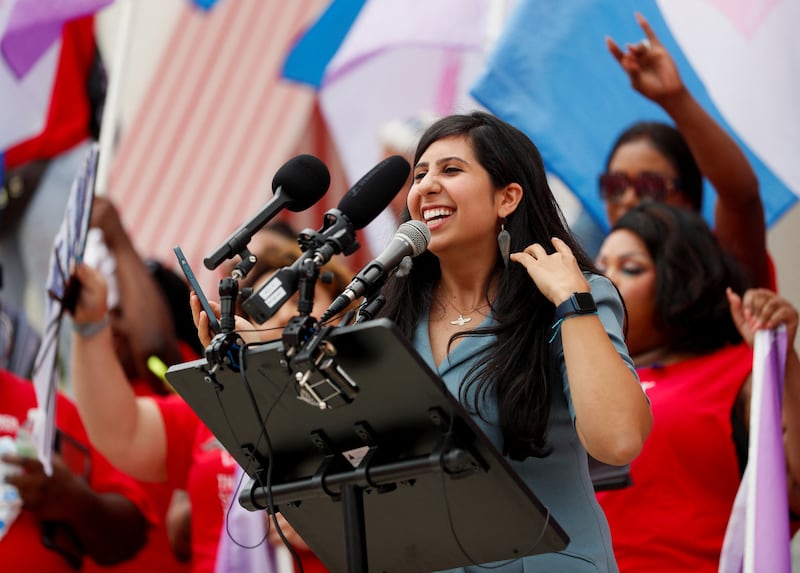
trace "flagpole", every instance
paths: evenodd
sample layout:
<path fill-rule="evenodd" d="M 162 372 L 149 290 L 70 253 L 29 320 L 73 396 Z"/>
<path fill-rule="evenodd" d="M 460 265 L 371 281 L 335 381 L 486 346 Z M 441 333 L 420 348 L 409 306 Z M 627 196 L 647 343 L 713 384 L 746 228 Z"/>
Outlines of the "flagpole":
<path fill-rule="evenodd" d="M 119 103 L 129 42 L 133 7 L 131 0 L 117 0 L 116 5 L 119 11 L 117 36 L 104 106 L 101 122 L 99 140 L 99 153 L 95 187 L 95 195 L 102 196 L 107 194 L 108 187 L 109 167 L 114 154 L 117 129 L 117 124 Z"/>

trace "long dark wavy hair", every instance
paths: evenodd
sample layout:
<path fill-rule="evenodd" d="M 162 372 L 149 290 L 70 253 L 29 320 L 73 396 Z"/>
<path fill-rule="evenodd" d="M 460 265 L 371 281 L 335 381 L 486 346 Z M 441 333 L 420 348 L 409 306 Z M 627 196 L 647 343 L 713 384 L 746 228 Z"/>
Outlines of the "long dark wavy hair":
<path fill-rule="evenodd" d="M 702 216 L 687 209 L 660 203 L 643 203 L 624 214 L 611 230 L 625 229 L 637 235 L 645 244 L 656 268 L 656 285 L 654 327 L 665 333 L 669 350 L 704 354 L 742 340 L 732 319 L 726 295 L 726 288 L 730 287 L 740 295 L 752 285 L 747 274 L 740 264 L 723 250 Z"/>
<path fill-rule="evenodd" d="M 649 121 L 642 121 L 633 124 L 620 134 L 614 143 L 606 159 L 606 171 L 616 152 L 622 145 L 641 140 L 646 140 L 670 162 L 678 175 L 679 185 L 679 191 L 685 195 L 694 209 L 698 212 L 702 210 L 703 196 L 703 176 L 687 143 L 679 131 L 674 127 L 666 123 Z"/>
<path fill-rule="evenodd" d="M 505 268 L 499 254 L 491 278 L 497 285 L 495 301 L 488 301 L 497 326 L 473 330 L 460 336 L 494 335 L 495 339 L 468 373 L 460 389 L 460 399 L 468 409 L 486 419 L 481 406 L 495 400 L 504 441 L 503 452 L 518 460 L 531 455 L 541 457 L 548 454 L 547 433 L 552 389 L 560 386 L 556 365 L 552 363 L 549 344 L 555 307 L 538 289 L 523 266 L 512 262 Z M 520 252 L 533 243 L 539 243 L 549 252 L 553 252 L 550 237 L 558 237 L 570 246 L 582 270 L 597 272 L 593 264 L 569 231 L 548 184 L 540 152 L 527 136 L 509 124 L 487 113 L 475 112 L 468 115 L 448 116 L 432 124 L 422 136 L 415 154 L 415 165 L 431 143 L 447 137 L 467 137 L 481 166 L 487 170 L 495 190 L 516 182 L 523 188 L 523 196 L 516 210 L 506 218 L 505 227 L 511 236 L 511 252 Z M 404 335 L 411 340 L 416 326 L 433 301 L 433 293 L 440 277 L 439 259 L 429 251 L 415 258 L 413 268 L 407 277 L 390 279 L 384 287 L 387 303 L 381 314 L 394 320 Z"/>

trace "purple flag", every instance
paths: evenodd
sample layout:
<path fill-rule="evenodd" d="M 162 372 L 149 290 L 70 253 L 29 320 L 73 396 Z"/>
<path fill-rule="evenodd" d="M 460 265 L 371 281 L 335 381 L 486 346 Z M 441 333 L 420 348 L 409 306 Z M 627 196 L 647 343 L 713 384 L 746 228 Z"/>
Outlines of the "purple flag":
<path fill-rule="evenodd" d="M 734 505 L 726 533 L 720 561 L 719 573 L 755 573 L 767 571 L 774 573 L 791 573 L 789 514 L 782 422 L 782 398 L 787 340 L 785 327 L 770 331 L 758 331 L 755 336 L 752 381 L 748 462 Z"/>
<path fill-rule="evenodd" d="M 20 78 L 24 77 L 37 61 L 60 36 L 63 24 L 68 21 L 95 12 L 109 4 L 114 0 L 16 0 L 0 44 L 0 50 L 10 69 Z"/>
<path fill-rule="evenodd" d="M 247 573 L 255 571 L 266 573 L 274 573 L 277 569 L 273 555 L 274 551 L 267 540 L 266 515 L 264 511 L 251 512 L 241 506 L 238 502 L 239 495 L 244 487 L 249 485 L 243 470 L 238 464 L 235 470 L 234 481 L 238 486 L 230 501 L 230 505 L 221 531 L 214 573 Z"/>

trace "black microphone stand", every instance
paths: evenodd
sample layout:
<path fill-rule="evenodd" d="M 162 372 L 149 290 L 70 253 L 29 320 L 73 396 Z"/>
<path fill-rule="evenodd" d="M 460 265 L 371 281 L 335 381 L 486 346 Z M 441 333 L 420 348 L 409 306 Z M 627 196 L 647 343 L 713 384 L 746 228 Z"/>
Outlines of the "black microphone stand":
<path fill-rule="evenodd" d="M 298 398 L 323 410 L 352 402 L 358 390 L 357 386 L 335 361 L 336 350 L 326 339 L 335 327 L 329 325 L 320 327 L 319 321 L 310 314 L 313 308 L 314 292 L 319 275 L 320 262 L 314 257 L 307 257 L 300 268 L 298 284 L 298 315 L 291 319 L 284 330 L 282 338 L 286 360 L 295 375 Z"/>
<path fill-rule="evenodd" d="M 374 319 L 372 318 L 385 306 L 386 299 L 381 290 L 376 290 L 367 296 L 360 306 L 355 323 L 359 323 Z"/>
<path fill-rule="evenodd" d="M 282 337 L 284 345 L 284 351 L 290 358 L 299 353 L 306 343 L 310 340 L 317 329 L 317 320 L 310 315 L 313 308 L 315 287 L 319 276 L 319 268 L 313 258 L 306 258 L 299 270 L 298 287 L 298 301 L 297 305 L 298 315 L 291 319 L 285 328 Z"/>
<path fill-rule="evenodd" d="M 213 375 L 217 367 L 223 365 L 235 371 L 240 371 L 239 350 L 241 346 L 241 339 L 235 331 L 235 312 L 239 291 L 238 284 L 252 269 L 257 261 L 256 257 L 245 247 L 239 254 L 241 261 L 232 269 L 231 276 L 220 279 L 218 288 L 220 304 L 220 332 L 216 334 L 205 350 L 206 361 L 212 366 L 209 374 L 213 381 Z"/>
<path fill-rule="evenodd" d="M 308 257 L 300 268 L 298 310 L 299 314 L 290 320 L 283 334 L 284 352 L 288 363 L 295 374 L 296 388 L 300 399 L 323 410 L 350 403 L 354 400 L 359 387 L 335 361 L 336 349 L 327 339 L 334 327 L 329 325 L 320 327 L 319 321 L 310 315 L 313 308 L 315 287 L 319 276 L 320 263 L 318 257 Z M 363 488 L 352 484 L 342 484 L 340 498 L 342 503 L 346 542 L 346 551 L 349 571 L 363 573 L 367 572 L 366 532 L 363 495 Z M 329 461 L 345 461 L 342 456 L 329 455 Z M 274 507 L 267 507 L 268 512 L 274 512 Z"/>

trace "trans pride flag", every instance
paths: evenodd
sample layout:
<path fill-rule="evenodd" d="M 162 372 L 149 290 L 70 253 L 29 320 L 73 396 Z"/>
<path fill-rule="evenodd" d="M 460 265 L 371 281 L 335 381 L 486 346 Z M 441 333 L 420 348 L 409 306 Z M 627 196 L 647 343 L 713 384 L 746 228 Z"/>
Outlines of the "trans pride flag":
<path fill-rule="evenodd" d="M 7 26 L 0 40 L 0 50 L 6 63 L 18 78 L 24 77 L 35 64 L 60 37 L 63 25 L 67 21 L 93 13 L 111 3 L 114 0 L 15 0 L 1 0 L 5 4 L 12 5 Z"/>
<path fill-rule="evenodd" d="M 0 151 L 39 133 L 44 127 L 57 68 L 60 49 L 60 38 L 63 25 L 67 21 L 90 14 L 110 4 L 114 0 L 0 0 Z"/>
<path fill-rule="evenodd" d="M 748 463 L 735 500 L 725 537 L 719 569 L 720 573 L 791 573 L 789 511 L 787 497 L 787 485 L 781 410 L 787 340 L 785 326 L 774 330 L 761 330 L 756 332 L 754 348 Z"/>
<path fill-rule="evenodd" d="M 472 95 L 492 112 L 524 130 L 540 147 L 547 169 L 560 177 L 577 196 L 596 221 L 607 228 L 606 215 L 597 192 L 596 177 L 617 134 L 634 121 L 645 119 L 670 121 L 663 111 L 630 88 L 628 78 L 605 47 L 604 38 L 609 35 L 621 45 L 638 42 L 644 35 L 634 18 L 634 11 L 642 12 L 673 57 L 686 85 L 706 110 L 739 142 L 759 177 L 768 225 L 776 221 L 797 199 L 800 189 L 800 43 L 795 36 L 796 23 L 800 21 L 800 3 L 795 0 L 563 0 L 519 0 L 494 50 L 484 74 L 473 87 Z M 708 190 L 704 213 L 710 221 L 714 195 Z"/>
<path fill-rule="evenodd" d="M 469 90 L 483 68 L 490 27 L 498 0 L 333 0 L 315 23 L 293 46 L 286 59 L 283 72 L 285 78 L 311 85 L 317 90 L 317 100 L 349 182 L 354 183 L 383 157 L 378 134 L 388 122 L 443 115 L 477 107 L 477 103 L 469 96 Z M 388 209 L 365 228 L 366 242 L 373 253 L 380 252 L 390 240 L 397 221 Z"/>

